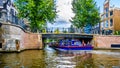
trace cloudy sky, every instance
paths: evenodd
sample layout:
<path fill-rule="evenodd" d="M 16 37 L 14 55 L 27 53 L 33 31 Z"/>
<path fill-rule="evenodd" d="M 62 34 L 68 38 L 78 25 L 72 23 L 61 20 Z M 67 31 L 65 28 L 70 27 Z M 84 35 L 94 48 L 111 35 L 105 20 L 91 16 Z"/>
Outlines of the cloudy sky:
<path fill-rule="evenodd" d="M 56 4 L 57 2 L 57 8 L 58 14 L 57 12 L 59 18 L 60 17 L 62 19 L 64 19 L 68 22 L 71 17 L 75 15 L 73 14 L 71 9 L 72 7 L 71 2 L 73 1 L 71 0 L 57 0 Z"/>
<path fill-rule="evenodd" d="M 74 15 L 71 9 L 72 7 L 71 2 L 73 1 L 71 0 L 56 0 L 57 12 L 58 10 L 57 15 L 56 23 L 52 24 L 48 24 L 48 27 L 65 27 L 66 28 L 70 26 L 72 24 L 68 21 L 72 18 L 71 17 L 75 16 Z"/>
<path fill-rule="evenodd" d="M 72 4 L 72 0 L 56 0 L 57 9 L 58 13 L 57 12 L 58 18 L 56 19 L 56 23 L 52 24 L 48 24 L 48 27 L 64 27 L 65 28 L 70 27 L 71 23 L 68 21 L 72 18 L 71 17 L 75 16 L 74 15 L 71 9 L 72 7 L 71 2 Z M 104 11 L 103 10 L 103 4 L 105 0 L 95 0 L 97 4 L 98 7 L 100 7 L 100 12 Z M 112 7 L 114 5 L 116 7 L 120 7 L 119 3 L 120 5 L 120 0 L 111 0 L 110 3 Z M 61 22 L 62 22 L 62 23 L 61 24 Z"/>

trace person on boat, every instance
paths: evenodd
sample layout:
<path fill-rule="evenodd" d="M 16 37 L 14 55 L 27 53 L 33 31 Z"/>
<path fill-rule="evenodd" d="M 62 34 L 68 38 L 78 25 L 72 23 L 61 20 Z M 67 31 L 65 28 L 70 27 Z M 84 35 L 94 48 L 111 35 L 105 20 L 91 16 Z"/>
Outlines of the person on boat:
<path fill-rule="evenodd" d="M 91 46 L 90 42 L 88 41 L 86 46 Z"/>
<path fill-rule="evenodd" d="M 85 46 L 87 45 L 85 43 L 83 39 L 82 41 L 82 45 Z"/>

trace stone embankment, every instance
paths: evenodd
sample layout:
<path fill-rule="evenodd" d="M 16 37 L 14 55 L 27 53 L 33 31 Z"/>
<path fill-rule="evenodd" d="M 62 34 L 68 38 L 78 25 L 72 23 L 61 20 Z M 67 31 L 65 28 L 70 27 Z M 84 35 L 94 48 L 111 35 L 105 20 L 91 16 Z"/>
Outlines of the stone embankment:
<path fill-rule="evenodd" d="M 1 28 L 2 28 L 2 35 L 0 43 L 1 44 L 0 47 L 1 47 L 0 50 L 2 52 L 12 52 L 19 51 L 27 49 L 42 49 L 42 35 L 40 34 L 35 33 L 31 33 L 26 31 L 22 28 L 19 26 L 8 24 L 3 24 Z"/>
<path fill-rule="evenodd" d="M 95 35 L 93 39 L 94 41 L 94 45 L 95 49 L 114 49 L 112 50 L 116 49 L 120 49 L 120 36 L 118 35 Z"/>

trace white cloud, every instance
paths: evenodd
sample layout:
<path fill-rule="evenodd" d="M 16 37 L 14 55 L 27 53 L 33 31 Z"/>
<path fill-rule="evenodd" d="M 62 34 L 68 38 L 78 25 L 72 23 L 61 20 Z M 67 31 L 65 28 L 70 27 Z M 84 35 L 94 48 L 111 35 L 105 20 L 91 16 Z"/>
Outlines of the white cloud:
<path fill-rule="evenodd" d="M 71 24 L 70 22 L 66 22 L 66 20 L 62 19 L 58 18 L 60 19 L 57 19 L 57 22 L 52 24 L 51 23 L 47 23 L 48 28 L 69 28 Z"/>
<path fill-rule="evenodd" d="M 72 18 L 71 17 L 75 16 L 74 15 L 72 12 L 72 11 L 71 7 L 72 8 L 71 2 L 72 4 L 72 0 L 57 0 L 56 3 L 57 7 L 57 11 L 59 11 L 57 14 L 59 19 L 60 18 L 61 18 L 67 21 L 68 22 L 70 21 L 68 20 Z"/>
<path fill-rule="evenodd" d="M 71 24 L 72 23 L 65 23 L 65 22 L 61 24 L 60 23 L 56 23 L 54 24 L 48 23 L 48 28 L 69 28 Z"/>
<path fill-rule="evenodd" d="M 71 6 L 72 0 L 56 0 L 56 4 L 57 8 L 55 9 L 59 12 L 57 12 L 57 16 L 58 16 L 56 20 L 56 23 L 52 24 L 48 23 L 47 25 L 48 27 L 61 28 L 66 28 L 70 27 L 71 24 L 69 20 L 72 19 L 70 18 L 74 16 L 74 15 L 71 8 L 72 8 L 72 4 Z"/>

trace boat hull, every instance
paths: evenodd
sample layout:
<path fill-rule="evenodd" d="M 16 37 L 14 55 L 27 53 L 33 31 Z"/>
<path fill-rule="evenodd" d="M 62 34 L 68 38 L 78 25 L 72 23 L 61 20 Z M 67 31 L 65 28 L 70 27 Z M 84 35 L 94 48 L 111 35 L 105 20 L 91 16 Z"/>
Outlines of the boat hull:
<path fill-rule="evenodd" d="M 91 46 L 57 46 L 59 47 L 54 47 L 59 50 L 64 51 L 70 50 L 70 51 L 83 50 L 93 50 L 93 47 Z"/>

